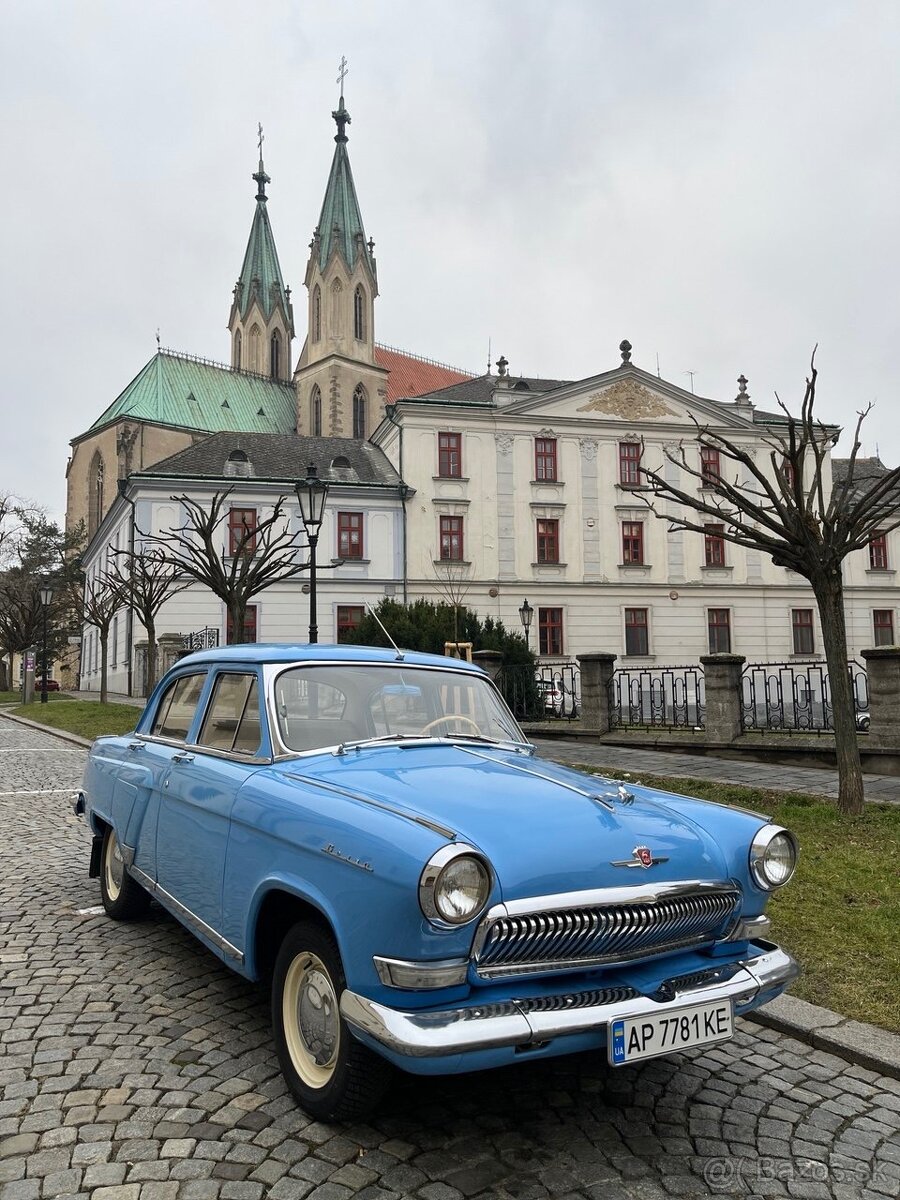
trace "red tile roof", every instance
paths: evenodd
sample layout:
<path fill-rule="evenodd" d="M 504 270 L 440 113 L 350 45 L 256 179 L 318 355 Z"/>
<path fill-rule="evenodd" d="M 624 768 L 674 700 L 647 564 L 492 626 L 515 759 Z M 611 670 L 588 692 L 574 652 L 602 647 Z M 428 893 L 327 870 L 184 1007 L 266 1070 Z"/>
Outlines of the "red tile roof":
<path fill-rule="evenodd" d="M 378 365 L 389 370 L 387 403 L 393 403 L 400 398 L 424 395 L 452 385 L 464 382 L 474 377 L 471 373 L 391 348 L 375 344 L 375 357 Z"/>

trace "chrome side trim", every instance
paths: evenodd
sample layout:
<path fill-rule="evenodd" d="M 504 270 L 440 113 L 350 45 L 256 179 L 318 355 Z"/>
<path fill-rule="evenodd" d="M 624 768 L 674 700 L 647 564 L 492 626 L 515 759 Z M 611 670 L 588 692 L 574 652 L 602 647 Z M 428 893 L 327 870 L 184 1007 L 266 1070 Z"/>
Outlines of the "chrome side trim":
<path fill-rule="evenodd" d="M 284 776 L 301 782 L 311 787 L 322 789 L 359 802 L 364 803 L 412 821 L 451 841 L 457 837 L 456 832 L 420 815 L 332 783 L 313 777 L 306 776 L 295 772 L 285 772 Z"/>
<path fill-rule="evenodd" d="M 244 964 L 244 954 L 236 947 L 163 888 L 139 868 L 135 867 L 132 861 L 128 866 L 129 872 L 144 889 L 160 900 L 188 925 L 201 934 L 221 950 L 228 958 L 236 961 L 239 966 Z"/>
<path fill-rule="evenodd" d="M 411 1057 L 432 1057 L 549 1041 L 558 1036 L 601 1030 L 612 1020 L 654 1014 L 672 1002 L 642 995 L 609 999 L 603 992 L 596 993 L 597 1003 L 584 1003 L 577 994 L 554 997 L 541 1007 L 528 1000 L 513 1000 L 500 1004 L 475 1005 L 438 1011 L 400 1011 L 375 1002 L 348 990 L 341 995 L 341 1013 L 350 1026 L 369 1036 L 394 1053 Z M 679 989 L 675 979 L 671 999 L 681 998 L 697 1004 L 728 1000 L 739 1006 L 747 1005 L 768 992 L 785 986 L 798 976 L 799 967 L 789 954 L 770 943 L 760 943 L 766 948 L 759 957 L 737 963 L 729 978 L 721 978 Z"/>

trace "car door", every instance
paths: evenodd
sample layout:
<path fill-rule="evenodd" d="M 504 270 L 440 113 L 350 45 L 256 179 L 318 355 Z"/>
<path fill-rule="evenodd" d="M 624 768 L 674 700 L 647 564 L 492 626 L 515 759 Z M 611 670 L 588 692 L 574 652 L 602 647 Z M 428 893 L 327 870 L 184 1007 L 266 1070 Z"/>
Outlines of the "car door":
<path fill-rule="evenodd" d="M 260 691 L 256 672 L 245 670 L 221 670 L 214 675 L 207 699 L 185 746 L 172 756 L 171 766 L 164 782 L 157 831 L 158 882 L 184 918 L 221 949 L 223 877 L 231 811 L 237 792 L 250 773 L 259 765 L 264 741 L 259 699 Z"/>
<path fill-rule="evenodd" d="M 207 669 L 183 673 L 175 678 L 160 697 L 150 728 L 142 735 L 135 735 L 128 745 L 128 762 L 130 769 L 117 784 L 116 797 L 128 811 L 127 827 L 118 832 L 135 851 L 134 864 L 154 885 L 158 881 L 157 834 L 160 809 L 175 756 L 184 753 L 184 746 L 197 714 L 197 708 L 207 682 Z"/>

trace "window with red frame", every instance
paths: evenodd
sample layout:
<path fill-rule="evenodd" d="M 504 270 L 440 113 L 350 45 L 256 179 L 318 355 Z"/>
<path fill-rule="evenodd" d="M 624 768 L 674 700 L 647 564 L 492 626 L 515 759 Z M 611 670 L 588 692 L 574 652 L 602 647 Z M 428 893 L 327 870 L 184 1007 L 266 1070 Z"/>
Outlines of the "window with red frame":
<path fill-rule="evenodd" d="M 539 645 L 539 653 L 544 656 L 558 656 L 563 654 L 563 609 L 556 607 L 540 607 L 538 611 Z"/>
<path fill-rule="evenodd" d="M 724 526 L 720 524 L 706 524 L 704 528 L 705 566 L 720 567 L 725 565 L 725 543 L 723 535 L 724 531 Z"/>
<path fill-rule="evenodd" d="M 247 643 L 255 643 L 257 639 L 257 605 L 248 605 L 245 611 L 242 642 Z M 230 613 L 226 618 L 226 641 L 229 645 L 234 644 L 234 627 Z"/>
<path fill-rule="evenodd" d="M 626 486 L 634 486 L 640 483 L 641 444 L 636 442 L 621 442 L 619 446 L 619 454 L 620 484 Z"/>
<path fill-rule="evenodd" d="M 808 655 L 814 653 L 814 632 L 813 609 L 793 609 L 792 617 L 793 654 Z"/>
<path fill-rule="evenodd" d="M 559 563 L 559 519 L 537 519 L 537 563 Z"/>
<path fill-rule="evenodd" d="M 731 642 L 730 609 L 708 609 L 708 641 L 710 654 L 731 653 Z"/>
<path fill-rule="evenodd" d="M 873 610 L 874 646 L 895 646 L 894 635 L 894 617 L 893 610 Z"/>
<path fill-rule="evenodd" d="M 364 606 L 350 605 L 338 605 L 336 615 L 336 627 L 337 643 L 348 641 L 348 634 L 357 628 L 362 621 L 365 611 Z"/>
<path fill-rule="evenodd" d="M 625 656 L 645 656 L 649 654 L 648 608 L 626 608 L 624 613 L 625 621 Z"/>
<path fill-rule="evenodd" d="M 251 555 L 255 552 L 256 544 L 257 513 L 255 509 L 249 508 L 230 508 L 228 519 L 229 545 L 229 555 L 233 557 L 238 554 Z"/>
<path fill-rule="evenodd" d="M 461 433 L 439 432 L 438 437 L 438 473 L 440 477 L 458 478 L 462 476 L 461 460 Z"/>
<path fill-rule="evenodd" d="M 721 479 L 721 467 L 720 452 L 717 448 L 704 445 L 700 450 L 701 479 L 704 485 L 714 484 Z"/>
<path fill-rule="evenodd" d="M 535 481 L 557 481 L 557 440 L 552 438 L 535 438 Z"/>
<path fill-rule="evenodd" d="M 793 491 L 796 475 L 793 462 L 789 458 L 785 457 L 782 461 L 782 469 L 787 487 Z"/>
<path fill-rule="evenodd" d="M 884 570 L 888 569 L 888 558 L 886 534 L 879 532 L 874 532 L 870 540 L 869 545 L 870 568 L 874 570 Z"/>
<path fill-rule="evenodd" d="M 463 516 L 440 516 L 440 559 L 444 561 L 463 561 L 464 544 L 463 523 Z"/>
<path fill-rule="evenodd" d="M 628 565 L 644 565 L 644 527 L 643 522 L 622 522 L 622 563 Z"/>
<path fill-rule="evenodd" d="M 364 557 L 363 534 L 363 514 L 354 512 L 339 512 L 337 524 L 338 535 L 337 556 L 342 559 L 360 559 Z"/>

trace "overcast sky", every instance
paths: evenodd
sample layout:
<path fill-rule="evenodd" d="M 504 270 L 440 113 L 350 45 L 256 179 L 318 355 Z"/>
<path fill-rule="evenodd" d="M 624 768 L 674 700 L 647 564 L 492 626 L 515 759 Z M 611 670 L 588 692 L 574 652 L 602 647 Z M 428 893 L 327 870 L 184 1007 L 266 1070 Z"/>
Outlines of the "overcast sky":
<path fill-rule="evenodd" d="M 0 0 L 0 139 L 2 143 L 0 338 L 0 485 L 63 512 L 69 439 L 84 431 L 153 355 L 157 326 L 164 346 L 227 360 L 227 316 L 253 213 L 257 121 L 263 122 L 272 221 L 285 278 L 295 291 L 299 351 L 307 320 L 303 272 L 332 157 L 338 61 L 348 56 L 349 151 L 367 230 L 375 239 L 381 293 L 376 312 L 377 340 L 476 371 L 505 353 L 514 372 L 575 379 L 615 367 L 622 338 L 633 342 L 635 363 L 675 383 L 729 401 L 742 371 L 758 406 L 799 402 L 812 345 L 819 342 L 820 414 L 846 425 L 861 405 L 877 401 L 865 429 L 865 448 L 894 466 L 900 459 L 897 373 L 900 161 L 900 6 L 895 0 L 725 3 L 617 0 L 253 0 L 67 0 Z"/>

